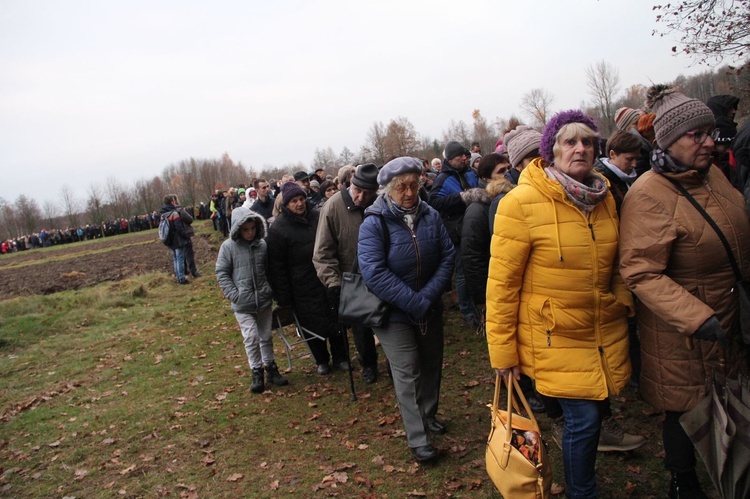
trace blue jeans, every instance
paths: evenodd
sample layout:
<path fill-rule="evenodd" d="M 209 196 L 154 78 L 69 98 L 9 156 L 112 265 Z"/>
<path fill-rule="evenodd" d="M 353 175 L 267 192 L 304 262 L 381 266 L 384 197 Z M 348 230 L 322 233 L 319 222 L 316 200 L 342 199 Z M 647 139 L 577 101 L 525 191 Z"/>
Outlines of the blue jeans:
<path fill-rule="evenodd" d="M 563 411 L 564 423 L 562 439 L 564 474 L 566 482 L 566 497 L 573 499 L 598 497 L 598 492 L 595 473 L 595 466 L 598 442 L 601 424 L 601 420 L 598 401 L 577 399 L 569 399 L 557 398 Z"/>
<path fill-rule="evenodd" d="M 185 253 L 183 247 L 179 247 L 174 249 L 173 250 L 173 255 L 174 271 L 178 281 L 181 282 L 185 281 L 186 278 L 185 273 Z"/>

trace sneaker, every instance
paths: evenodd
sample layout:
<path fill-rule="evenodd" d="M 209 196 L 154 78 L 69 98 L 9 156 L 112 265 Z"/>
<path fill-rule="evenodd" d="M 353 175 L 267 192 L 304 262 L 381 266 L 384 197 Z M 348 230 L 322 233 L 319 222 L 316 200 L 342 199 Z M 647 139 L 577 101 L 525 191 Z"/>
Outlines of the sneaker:
<path fill-rule="evenodd" d="M 252 371 L 252 382 L 250 390 L 254 393 L 262 393 L 265 389 L 264 377 L 264 373 L 263 368 L 253 368 Z"/>
<path fill-rule="evenodd" d="M 288 380 L 281 375 L 275 362 L 275 361 L 265 367 L 268 382 L 273 384 L 277 386 L 283 386 L 288 385 Z"/>
<path fill-rule="evenodd" d="M 562 440 L 564 421 L 565 420 L 561 417 L 551 420 L 551 435 L 552 439 L 561 451 L 562 449 Z"/>
<path fill-rule="evenodd" d="M 632 435 L 624 432 L 623 430 L 614 418 L 608 418 L 602 422 L 599 440 L 597 450 L 600 452 L 619 452 L 630 451 L 638 448 L 646 443 L 646 438 L 639 435 Z"/>

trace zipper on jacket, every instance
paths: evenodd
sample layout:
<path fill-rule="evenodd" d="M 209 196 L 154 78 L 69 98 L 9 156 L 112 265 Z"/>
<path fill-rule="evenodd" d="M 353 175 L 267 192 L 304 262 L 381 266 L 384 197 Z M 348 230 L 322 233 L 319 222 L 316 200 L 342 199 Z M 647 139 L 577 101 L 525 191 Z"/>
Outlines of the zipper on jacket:
<path fill-rule="evenodd" d="M 416 234 L 413 229 L 409 228 L 412 236 L 412 241 L 414 245 L 417 262 L 417 290 L 421 290 L 421 256 L 419 251 L 419 247 L 417 242 L 417 238 Z"/>
<path fill-rule="evenodd" d="M 547 346 L 551 346 L 551 330 L 549 329 L 546 330 L 547 336 Z"/>
<path fill-rule="evenodd" d="M 593 228 L 593 224 L 589 222 L 588 225 L 589 228 L 591 233 L 592 239 L 593 241 L 597 241 L 596 240 Z"/>

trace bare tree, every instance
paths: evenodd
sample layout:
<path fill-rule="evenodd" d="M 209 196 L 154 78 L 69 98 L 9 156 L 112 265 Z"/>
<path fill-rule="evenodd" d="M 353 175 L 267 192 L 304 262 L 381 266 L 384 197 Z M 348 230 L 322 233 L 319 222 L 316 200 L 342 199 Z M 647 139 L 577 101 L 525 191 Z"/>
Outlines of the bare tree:
<path fill-rule="evenodd" d="M 330 146 L 324 149 L 320 149 L 316 148 L 312 163 L 312 170 L 323 169 L 326 174 L 331 174 L 337 169 L 337 156 Z"/>
<path fill-rule="evenodd" d="M 413 125 L 407 118 L 398 116 L 396 119 L 390 121 L 387 127 L 384 143 L 384 151 L 385 159 L 396 157 L 413 155 L 419 147 L 418 135 Z"/>
<path fill-rule="evenodd" d="M 619 88 L 619 73 L 615 67 L 603 60 L 586 68 L 587 84 L 589 89 L 589 93 L 593 100 L 593 108 L 596 109 L 599 119 L 598 125 L 603 135 L 609 135 L 613 128 L 616 109 L 614 105 Z"/>
<path fill-rule="evenodd" d="M 498 138 L 498 133 L 494 128 L 481 113 L 479 109 L 475 109 L 472 113 L 473 124 L 472 131 L 472 141 L 476 141 L 480 143 L 481 149 L 485 155 L 495 150 L 494 149 Z"/>
<path fill-rule="evenodd" d="M 664 26 L 664 30 L 655 29 L 652 34 L 662 37 L 667 34 L 676 33 L 680 35 L 680 44 L 672 47 L 672 52 L 684 53 L 699 63 L 720 62 L 726 58 L 732 61 L 737 61 L 747 56 L 750 45 L 750 0 L 683 0 L 663 5 L 657 5 L 652 9 L 658 11 L 656 22 Z"/>
<path fill-rule="evenodd" d="M 106 218 L 103 196 L 101 188 L 99 184 L 95 182 L 91 182 L 88 187 L 87 191 L 88 195 L 87 202 L 87 214 L 88 212 L 90 222 L 99 226 Z"/>
<path fill-rule="evenodd" d="M 78 225 L 78 214 L 80 209 L 78 200 L 76 199 L 72 190 L 68 184 L 64 184 L 61 189 L 62 208 L 68 224 L 69 226 L 74 227 Z"/>
<path fill-rule="evenodd" d="M 457 121 L 453 120 L 452 119 L 447 130 L 443 132 L 443 142 L 447 142 L 453 140 L 457 141 L 467 146 L 470 144 L 470 130 L 466 123 L 462 120 Z"/>
<path fill-rule="evenodd" d="M 52 228 L 55 227 L 55 219 L 58 217 L 59 213 L 56 203 L 49 199 L 44 201 L 42 208 L 45 226 Z"/>
<path fill-rule="evenodd" d="M 42 217 L 41 211 L 36 201 L 22 194 L 15 200 L 15 210 L 18 222 L 25 234 L 30 234 L 39 229 L 40 224 Z"/>
<path fill-rule="evenodd" d="M 374 122 L 369 131 L 368 132 L 366 145 L 362 149 L 363 156 L 375 163 L 381 165 L 385 162 L 386 157 L 385 148 L 385 140 L 387 131 L 385 125 L 381 122 Z"/>
<path fill-rule="evenodd" d="M 8 202 L 3 198 L 0 198 L 0 240 L 8 239 L 20 236 L 22 233 L 16 212 L 12 204 Z"/>
<path fill-rule="evenodd" d="M 535 88 L 523 95 L 520 106 L 522 110 L 530 116 L 533 121 L 533 125 L 539 128 L 543 128 L 552 114 L 551 105 L 555 98 L 546 90 L 542 88 Z"/>
<path fill-rule="evenodd" d="M 339 163 L 342 165 L 352 164 L 355 159 L 355 155 L 349 148 L 345 146 L 339 155 Z"/>

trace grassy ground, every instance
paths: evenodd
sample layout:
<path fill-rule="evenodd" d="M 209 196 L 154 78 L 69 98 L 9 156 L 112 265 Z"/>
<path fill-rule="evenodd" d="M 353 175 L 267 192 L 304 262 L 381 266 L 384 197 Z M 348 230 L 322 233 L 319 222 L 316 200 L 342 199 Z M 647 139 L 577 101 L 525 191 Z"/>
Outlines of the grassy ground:
<path fill-rule="evenodd" d="M 411 459 L 381 351 L 381 379 L 374 385 L 363 384 L 360 371 L 354 372 L 358 401 L 350 401 L 347 375 L 317 376 L 309 359 L 298 360 L 287 376 L 291 385 L 257 395 L 249 393 L 249 369 L 236 322 L 212 275 L 213 268 L 205 266 L 202 277 L 188 286 L 177 286 L 170 275 L 156 273 L 76 291 L 0 301 L 0 495 L 11 497 L 230 497 L 499 497 L 484 469 L 484 446 L 489 428 L 489 410 L 494 383 L 483 338 L 463 328 L 457 311 L 447 313 L 445 362 L 440 414 L 450 427 L 447 435 L 435 437 L 442 456 L 437 465 L 419 466 Z M 629 391 L 613 400 L 617 416 L 625 427 L 649 437 L 648 445 L 633 453 L 599 455 L 598 474 L 602 497 L 665 497 L 667 480 L 660 463 L 660 418 Z M 559 449 L 550 443 L 556 482 L 563 483 Z M 278 365 L 286 367 L 282 344 L 275 338 Z M 544 416 L 539 421 L 547 429 Z"/>

